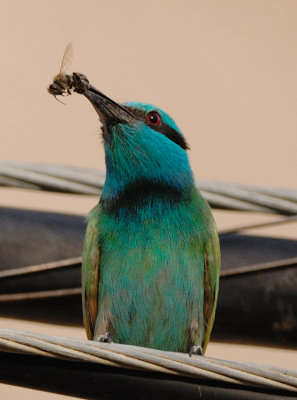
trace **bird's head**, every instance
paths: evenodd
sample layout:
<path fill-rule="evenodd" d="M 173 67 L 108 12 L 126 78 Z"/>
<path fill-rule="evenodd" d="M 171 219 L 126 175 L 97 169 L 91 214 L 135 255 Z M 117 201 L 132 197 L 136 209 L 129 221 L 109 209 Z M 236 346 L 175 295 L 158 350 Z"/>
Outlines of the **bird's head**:
<path fill-rule="evenodd" d="M 119 104 L 109 98 L 92 86 L 84 94 L 92 104 L 98 114 L 103 126 L 102 131 L 104 143 L 107 173 L 105 188 L 112 195 L 129 185 L 145 181 L 169 185 L 179 190 L 191 189 L 193 185 L 192 171 L 189 165 L 187 153 L 188 146 L 182 133 L 172 118 L 166 113 L 157 107 L 148 104 L 136 102 L 130 102 Z"/>

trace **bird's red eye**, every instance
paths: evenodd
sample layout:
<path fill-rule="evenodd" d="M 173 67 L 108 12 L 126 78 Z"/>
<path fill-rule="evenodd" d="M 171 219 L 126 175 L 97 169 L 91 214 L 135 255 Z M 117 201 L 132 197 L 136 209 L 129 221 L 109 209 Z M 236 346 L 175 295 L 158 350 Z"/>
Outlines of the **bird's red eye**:
<path fill-rule="evenodd" d="M 160 124 L 161 122 L 161 117 L 158 112 L 154 111 L 147 113 L 146 119 L 149 124 L 156 126 Z"/>

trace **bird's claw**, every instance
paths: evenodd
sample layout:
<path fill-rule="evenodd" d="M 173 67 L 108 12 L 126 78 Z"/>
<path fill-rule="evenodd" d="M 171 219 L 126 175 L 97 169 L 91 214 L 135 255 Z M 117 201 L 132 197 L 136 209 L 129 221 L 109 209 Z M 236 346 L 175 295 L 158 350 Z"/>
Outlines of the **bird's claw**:
<path fill-rule="evenodd" d="M 191 346 L 189 350 L 189 355 L 191 358 L 193 354 L 194 354 L 198 355 L 203 356 L 203 351 L 201 346 Z"/>
<path fill-rule="evenodd" d="M 99 342 L 110 343 L 114 342 L 113 341 L 110 333 L 108 332 L 107 332 L 104 334 L 99 336 L 98 339 Z"/>

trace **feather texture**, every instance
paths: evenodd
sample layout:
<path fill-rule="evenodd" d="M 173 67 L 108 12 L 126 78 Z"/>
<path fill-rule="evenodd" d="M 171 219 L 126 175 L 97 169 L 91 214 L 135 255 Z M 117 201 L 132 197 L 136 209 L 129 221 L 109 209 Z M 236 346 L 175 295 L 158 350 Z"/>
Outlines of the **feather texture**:
<path fill-rule="evenodd" d="M 107 172 L 106 181 L 99 204 L 90 212 L 84 247 L 82 275 L 84 321 L 88 337 L 96 340 L 108 331 L 115 342 L 137 345 L 165 350 L 187 352 L 192 345 L 206 348 L 213 324 L 218 292 L 218 282 L 220 263 L 220 253 L 216 227 L 209 207 L 195 187 L 186 151 L 160 132 L 152 129 L 140 119 L 132 125 L 119 123 L 108 128 L 108 138 L 104 140 Z M 131 108 L 136 107 L 147 113 L 152 106 L 131 103 Z M 182 134 L 166 113 L 166 123 L 171 124 L 177 133 Z"/>

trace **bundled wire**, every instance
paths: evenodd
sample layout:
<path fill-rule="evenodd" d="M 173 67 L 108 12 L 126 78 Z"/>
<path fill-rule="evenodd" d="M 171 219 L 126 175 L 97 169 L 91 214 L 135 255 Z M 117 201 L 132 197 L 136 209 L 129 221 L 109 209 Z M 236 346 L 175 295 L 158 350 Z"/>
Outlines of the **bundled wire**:
<path fill-rule="evenodd" d="M 92 169 L 48 164 L 38 164 L 22 162 L 15 162 L 2 160 L 0 163 L 0 186 L 14 187 L 28 189 L 53 191 L 67 193 L 89 195 L 100 195 L 105 182 L 105 174 L 100 171 Z M 288 189 L 260 187 L 238 184 L 204 181 L 198 181 L 197 186 L 212 207 L 223 209 L 272 213 L 287 215 L 297 215 L 297 191 Z"/>
<path fill-rule="evenodd" d="M 204 379 L 254 387 L 260 387 L 268 389 L 283 390 L 297 392 L 297 370 L 291 370 L 259 364 L 232 362 L 218 359 L 198 356 L 190 357 L 186 354 L 162 351 L 148 348 L 110 343 L 101 343 L 93 341 L 56 336 L 44 335 L 18 330 L 0 329 L 0 350 L 12 353 L 20 353 L 50 357 L 67 360 L 100 364 L 127 369 L 131 369 L 175 375 L 193 378 L 199 380 Z"/>

